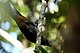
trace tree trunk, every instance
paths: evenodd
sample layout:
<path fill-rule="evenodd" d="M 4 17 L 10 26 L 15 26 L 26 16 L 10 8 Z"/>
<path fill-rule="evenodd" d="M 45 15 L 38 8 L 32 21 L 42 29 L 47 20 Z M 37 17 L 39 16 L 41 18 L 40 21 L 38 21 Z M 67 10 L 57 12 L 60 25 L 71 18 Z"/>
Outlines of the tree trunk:
<path fill-rule="evenodd" d="M 65 27 L 63 32 L 62 30 L 63 41 L 64 39 L 63 49 L 63 53 L 80 53 L 80 8 L 75 5 L 70 5 L 69 9 L 68 10 L 68 14 L 67 15 L 65 25 L 66 23 L 66 29 Z"/>

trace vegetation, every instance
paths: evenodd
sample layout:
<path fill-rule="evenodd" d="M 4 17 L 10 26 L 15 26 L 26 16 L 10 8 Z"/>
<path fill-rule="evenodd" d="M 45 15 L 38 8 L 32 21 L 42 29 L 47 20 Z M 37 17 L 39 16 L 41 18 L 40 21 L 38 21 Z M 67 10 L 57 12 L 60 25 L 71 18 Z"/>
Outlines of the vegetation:
<path fill-rule="evenodd" d="M 80 9 L 79 11 L 80 7 L 79 0 L 61 0 L 63 1 L 59 0 L 44 0 L 48 2 L 47 5 L 46 9 L 45 10 L 45 14 L 41 33 L 42 33 L 45 38 L 47 38 L 47 40 L 49 40 L 51 47 L 50 46 L 46 46 L 40 45 L 39 48 L 39 53 L 80 53 L 80 28 L 79 30 L 80 26 L 80 21 L 78 20 L 80 20 L 79 16 L 80 18 L 79 12 L 80 14 Z M 41 7 L 42 3 L 41 0 L 33 0 L 35 1 L 31 0 L 8 0 L 4 1 L 6 0 L 1 0 L 0 3 L 0 36 L 1 34 L 0 39 L 0 47 L 1 53 L 3 52 L 10 53 L 8 52 L 14 53 L 18 53 L 23 49 L 22 53 L 23 51 L 24 53 L 28 52 L 29 49 L 26 48 L 30 48 L 31 52 L 30 50 L 31 53 L 33 52 L 38 53 L 34 50 L 36 49 L 34 48 L 36 45 L 37 44 L 33 43 L 26 39 L 20 30 L 17 24 L 16 23 L 11 17 L 7 11 L 6 12 L 4 8 L 6 8 L 7 7 L 9 11 L 11 11 L 8 7 L 10 7 L 6 4 L 4 4 L 8 2 L 6 1 L 10 1 L 15 8 L 20 12 L 20 14 L 24 16 L 28 19 L 33 22 L 37 25 L 38 25 L 38 21 L 40 20 L 39 17 L 41 13 Z M 17 47 L 20 47 L 18 46 L 16 44 L 17 41 L 21 42 L 19 44 L 21 45 L 21 49 Z M 9 36 L 7 40 L 7 36 L 6 38 L 7 34 L 5 33 L 6 32 L 2 33 L 3 30 L 7 32 L 11 39 L 9 39 Z M 8 40 L 11 40 L 12 39 L 14 40 L 15 44 L 11 42 Z M 5 34 L 5 37 L 2 35 Z M 7 47 L 5 45 L 6 43 Z M 1 6 L 6 6 L 4 7 Z M 15 41 L 16 38 L 16 43 Z M 14 48 L 12 49 L 9 48 Z M 15 46 L 16 45 L 16 48 Z"/>

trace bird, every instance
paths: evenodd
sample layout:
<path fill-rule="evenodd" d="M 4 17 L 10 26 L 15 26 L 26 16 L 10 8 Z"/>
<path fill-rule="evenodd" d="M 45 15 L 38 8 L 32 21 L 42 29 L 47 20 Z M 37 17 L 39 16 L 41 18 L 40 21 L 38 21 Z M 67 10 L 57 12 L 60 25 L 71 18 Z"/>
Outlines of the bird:
<path fill-rule="evenodd" d="M 10 1 L 8 1 L 2 6 L 5 10 L 10 16 L 10 17 L 14 19 L 20 30 L 24 36 L 25 38 L 34 43 L 36 43 L 37 33 L 37 28 L 36 24 L 32 22 L 25 17 L 20 14 L 18 10 L 14 7 Z M 49 40 L 44 37 L 43 36 L 41 33 L 41 45 L 50 46 Z"/>

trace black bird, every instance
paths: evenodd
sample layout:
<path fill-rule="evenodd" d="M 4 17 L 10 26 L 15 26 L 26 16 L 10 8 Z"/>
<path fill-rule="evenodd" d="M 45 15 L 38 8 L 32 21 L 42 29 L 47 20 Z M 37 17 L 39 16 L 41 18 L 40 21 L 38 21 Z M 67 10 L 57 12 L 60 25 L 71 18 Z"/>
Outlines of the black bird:
<path fill-rule="evenodd" d="M 37 32 L 36 29 L 36 25 L 32 22 L 27 19 L 25 18 L 27 17 L 22 16 L 14 7 L 11 3 L 12 2 L 8 1 L 2 5 L 2 9 L 3 7 L 5 11 L 14 19 L 18 26 L 21 31 L 26 38 L 30 41 L 34 43 L 36 43 Z M 41 45 L 43 45 L 50 46 L 49 41 L 45 38 L 42 36 L 41 41 Z M 42 35 L 42 34 L 41 33 L 41 35 Z"/>

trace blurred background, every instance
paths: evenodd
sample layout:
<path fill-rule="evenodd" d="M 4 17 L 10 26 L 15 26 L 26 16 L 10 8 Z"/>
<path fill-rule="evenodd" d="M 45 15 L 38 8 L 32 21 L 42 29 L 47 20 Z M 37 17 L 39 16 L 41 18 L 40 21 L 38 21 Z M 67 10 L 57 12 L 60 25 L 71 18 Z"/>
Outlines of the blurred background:
<path fill-rule="evenodd" d="M 46 12 L 45 15 L 45 20 L 44 25 L 42 29 L 42 33 L 47 39 L 51 41 L 53 45 L 56 45 L 54 46 L 56 47 L 52 49 L 51 47 L 47 46 L 42 46 L 48 53 L 52 53 L 52 52 L 56 53 L 55 49 L 56 48 L 60 49 L 61 51 L 61 46 L 62 42 L 61 44 L 62 40 L 61 42 L 62 39 L 60 33 L 60 27 L 63 25 L 61 25 L 65 20 L 65 11 L 67 8 L 68 3 L 67 2 L 66 0 L 65 1 L 63 0 L 64 1 L 60 0 L 49 0 L 48 5 L 48 6 L 45 11 Z M 34 50 L 35 44 L 36 43 L 32 43 L 30 42 L 26 39 L 24 37 L 16 23 L 7 13 L 6 11 L 5 13 L 5 9 L 3 13 L 1 11 L 0 16 L 0 29 L 2 29 L 12 36 L 12 38 L 16 39 L 22 43 L 24 48 L 25 48 L 23 52 L 24 53 L 30 53 L 30 52 L 32 53 L 31 49 L 32 50 Z M 17 10 L 24 16 L 33 22 L 37 23 L 37 22 L 39 19 L 41 4 L 41 0 L 10 0 L 12 3 Z M 13 45 L 3 37 L 1 35 L 0 38 L 0 53 L 20 53 L 20 52 L 19 48 L 18 48 Z M 5 2 L 10 1 L 8 0 L 0 0 L 0 4 L 2 2 L 6 3 Z M 6 34 L 5 35 L 6 37 Z M 15 43 L 16 45 L 16 42 Z"/>

